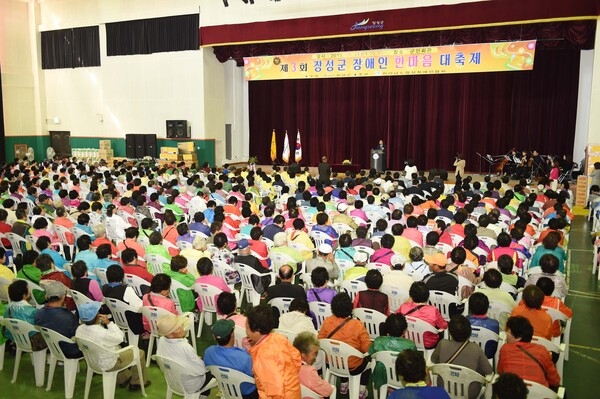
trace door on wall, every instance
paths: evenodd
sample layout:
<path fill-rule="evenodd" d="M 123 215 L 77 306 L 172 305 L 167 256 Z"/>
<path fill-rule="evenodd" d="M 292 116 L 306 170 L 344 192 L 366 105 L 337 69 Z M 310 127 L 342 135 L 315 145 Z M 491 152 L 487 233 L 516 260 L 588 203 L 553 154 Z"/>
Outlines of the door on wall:
<path fill-rule="evenodd" d="M 54 150 L 56 154 L 59 158 L 69 157 L 71 156 L 70 133 L 69 131 L 50 131 L 50 145 Z"/>

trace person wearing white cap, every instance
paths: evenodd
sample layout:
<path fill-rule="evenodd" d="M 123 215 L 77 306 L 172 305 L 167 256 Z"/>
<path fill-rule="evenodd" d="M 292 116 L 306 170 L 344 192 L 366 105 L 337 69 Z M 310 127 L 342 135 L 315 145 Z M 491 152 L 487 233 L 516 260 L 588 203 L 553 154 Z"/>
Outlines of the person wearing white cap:
<path fill-rule="evenodd" d="M 359 225 L 346 213 L 349 207 L 346 203 L 341 202 L 337 204 L 337 209 L 340 214 L 333 216 L 333 223 L 343 223 L 351 227 L 354 232 Z"/>
<path fill-rule="evenodd" d="M 158 331 L 161 336 L 158 341 L 157 350 L 157 355 L 163 356 L 174 360 L 183 365 L 187 370 L 186 374 L 182 376 L 183 387 L 186 393 L 193 393 L 200 392 L 205 385 L 212 379 L 212 375 L 206 370 L 204 361 L 198 356 L 195 350 L 185 337 L 187 333 L 189 318 L 178 315 L 166 315 L 158 319 L 157 325 Z M 209 391 L 201 393 L 208 395 Z"/>
<path fill-rule="evenodd" d="M 111 351 L 117 351 L 121 349 L 120 345 L 125 339 L 125 335 L 123 331 L 104 314 L 98 314 L 102 304 L 96 301 L 91 301 L 81 305 L 78 309 L 80 318 L 83 324 L 78 327 L 75 334 L 75 338 L 83 338 L 94 342 Z M 120 371 L 117 376 L 117 385 L 123 388 L 129 385 L 129 391 L 136 391 L 140 389 L 140 384 L 144 383 L 145 388 L 152 383 L 146 379 L 145 354 L 143 350 L 139 350 L 142 373 L 142 377 L 138 374 L 138 370 L 136 366 Z M 98 359 L 99 366 L 104 370 L 110 371 L 114 369 L 120 369 L 122 365 L 131 363 L 134 355 L 132 349 L 118 354 L 110 354 L 104 355 Z"/>
<path fill-rule="evenodd" d="M 316 267 L 324 267 L 329 274 L 331 280 L 336 280 L 339 276 L 339 269 L 333 258 L 333 250 L 331 245 L 326 243 L 322 243 L 317 249 L 317 257 L 307 260 L 305 264 L 307 273 L 311 273 Z"/>

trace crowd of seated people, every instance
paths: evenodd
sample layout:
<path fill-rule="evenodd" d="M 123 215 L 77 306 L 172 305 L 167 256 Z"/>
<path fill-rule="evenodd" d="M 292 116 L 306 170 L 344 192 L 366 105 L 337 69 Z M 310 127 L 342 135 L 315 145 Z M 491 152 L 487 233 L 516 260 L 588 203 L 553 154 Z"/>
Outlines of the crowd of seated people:
<path fill-rule="evenodd" d="M 562 325 L 546 315 L 545 306 L 573 315 L 563 302 L 568 290 L 563 274 L 571 219 L 566 190 L 553 191 L 546 180 L 533 188 L 523 181 L 511 188 L 505 181 L 472 182 L 469 177 L 452 186 L 420 174 L 408 182 L 397 173 L 368 171 L 341 179 L 334 176 L 326 186 L 305 170 L 294 174 L 276 167 L 271 171 L 195 169 L 173 164 L 164 167 L 118 163 L 113 166 L 65 160 L 38 164 L 16 163 L 4 166 L 0 186 L 0 233 L 17 233 L 22 242 L 1 237 L 0 277 L 11 282 L 16 277 L 41 286 L 40 291 L 7 285 L 12 303 L 2 313 L 6 317 L 19 317 L 35 323 L 35 309 L 26 308 L 28 302 L 75 311 L 75 305 L 68 294 L 63 300 L 47 296 L 43 288 L 50 283 L 76 289 L 95 303 L 112 297 L 129 305 L 132 331 L 142 336 L 151 331 L 150 321 L 138 313 L 143 306 L 159 306 L 174 315 L 160 327 L 159 353 L 170 354 L 162 348 L 181 339 L 188 327 L 178 313 L 204 311 L 196 286 L 205 283 L 224 293 L 214 298 L 218 317 L 232 323 L 212 322 L 212 333 L 221 351 L 243 360 L 242 372 L 254 376 L 257 386 L 244 388 L 245 397 L 273 397 L 298 393 L 300 382 L 327 397 L 331 388 L 315 376 L 315 366 L 323 366 L 314 353 L 320 339 L 337 339 L 364 353 L 413 350 L 416 344 L 402 337 L 407 327 L 407 317 L 420 319 L 439 331 L 450 328 L 450 340 L 441 340 L 441 335 L 427 333 L 423 350 L 434 350 L 433 362 L 455 361 L 484 375 L 491 373 L 487 362 L 497 346 L 480 348 L 469 344 L 470 324 L 497 332 L 506 324 L 510 344 L 530 343 L 531 335 L 560 339 Z M 561 382 L 551 370 L 544 375 L 524 371 L 507 358 L 518 351 L 501 350 L 499 360 L 505 370 L 556 389 Z M 252 270 L 251 285 L 263 303 L 278 298 L 293 298 L 288 310 L 264 311 L 269 306 L 252 304 L 249 296 L 229 293 L 248 290 L 240 264 Z M 362 321 L 352 317 L 354 308 L 367 308 L 388 317 L 374 342 Z M 350 375 L 360 375 L 360 399 L 366 397 L 370 376 L 369 357 L 350 359 Z M 103 316 L 109 309 L 93 305 L 85 315 L 83 332 L 111 322 Z M 487 323 L 486 304 L 503 303 L 510 313 L 499 323 Z M 429 296 L 440 291 L 455 299 L 446 318 Z M 194 361 L 194 389 L 201 390 L 210 379 L 202 363 Z M 246 328 L 247 335 L 240 352 L 224 350 L 233 346 L 235 328 Z M 318 323 L 311 302 L 328 304 L 332 315 Z M 292 346 L 272 332 L 279 325 L 300 338 Z M 397 361 L 398 374 L 415 361 L 411 354 Z M 271 368 L 276 363 L 280 369 L 285 382 L 276 387 Z M 146 377 L 118 378 L 137 389 Z M 422 386 L 420 373 L 404 376 L 411 386 Z M 127 276 L 134 275 L 144 283 L 139 287 L 127 286 Z M 400 305 L 388 292 L 392 289 L 405 294 Z M 386 382 L 377 368 L 373 376 L 378 388 Z M 355 292 L 344 292 L 350 282 L 362 287 Z M 345 395 L 349 384 L 343 379 L 339 389 Z M 171 290 L 172 283 L 186 289 Z M 240 306 L 246 309 L 245 317 L 238 312 Z"/>

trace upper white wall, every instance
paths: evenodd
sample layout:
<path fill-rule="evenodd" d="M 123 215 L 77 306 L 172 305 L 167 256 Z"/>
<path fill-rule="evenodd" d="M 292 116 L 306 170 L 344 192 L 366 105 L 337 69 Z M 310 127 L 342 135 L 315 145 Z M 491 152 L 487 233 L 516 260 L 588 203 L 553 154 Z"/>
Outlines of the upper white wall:
<path fill-rule="evenodd" d="M 422 7 L 441 5 L 449 5 L 463 3 L 479 2 L 483 0 L 374 0 L 282 0 L 277 2 L 270 0 L 254 0 L 254 4 L 246 4 L 241 0 L 228 0 L 229 7 L 224 7 L 223 0 L 200 0 L 201 7 L 200 16 L 200 26 L 208 26 L 255 22 L 332 15 L 348 14 L 361 12 Z"/>
<path fill-rule="evenodd" d="M 2 72 L 2 89 L 5 131 L 7 136 L 28 135 L 35 134 L 34 83 L 32 68 L 31 35 L 28 4 L 22 1 L 8 0 L 0 0 L 0 61 Z"/>
<path fill-rule="evenodd" d="M 49 30 L 94 25 L 104 23 L 178 15 L 198 13 L 200 0 L 39 0 L 41 7 L 41 21 L 38 30 Z"/>
<path fill-rule="evenodd" d="M 166 137 L 165 120 L 188 120 L 192 126 L 192 139 L 206 139 L 204 112 L 204 84 L 202 50 L 142 55 L 106 57 L 106 43 L 105 22 L 198 13 L 198 6 L 196 1 L 179 1 L 175 2 L 131 0 L 126 2 L 113 0 L 46 0 L 41 5 L 41 18 L 39 30 L 58 29 L 80 26 L 100 25 L 101 67 L 49 70 L 44 70 L 47 113 L 50 123 L 49 128 L 53 130 L 69 130 L 73 136 L 123 137 L 129 133 L 140 133 L 157 134 L 159 138 Z M 51 120 L 58 116 L 60 123 L 57 127 Z"/>

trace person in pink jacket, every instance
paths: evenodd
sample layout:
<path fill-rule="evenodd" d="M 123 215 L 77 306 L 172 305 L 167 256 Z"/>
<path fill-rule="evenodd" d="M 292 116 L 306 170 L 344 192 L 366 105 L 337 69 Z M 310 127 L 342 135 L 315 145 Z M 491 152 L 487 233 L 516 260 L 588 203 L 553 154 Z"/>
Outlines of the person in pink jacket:
<path fill-rule="evenodd" d="M 329 397 L 333 392 L 333 386 L 319 376 L 317 370 L 313 365 L 319 351 L 319 341 L 315 335 L 308 330 L 297 335 L 293 342 L 294 347 L 299 350 L 302 360 L 302 365 L 298 376 L 300 381 L 300 384 L 308 388 L 322 397 Z"/>
<path fill-rule="evenodd" d="M 414 282 L 409 291 L 410 299 L 399 307 L 396 313 L 406 316 L 411 316 L 423 320 L 439 330 L 446 329 L 449 325 L 435 306 L 429 305 L 429 290 L 424 282 Z M 424 344 L 426 349 L 434 348 L 437 344 L 440 338 L 438 334 L 434 334 L 426 332 L 424 335 Z"/>
<path fill-rule="evenodd" d="M 178 314 L 174 302 L 169 296 L 169 292 L 171 284 L 171 277 L 163 273 L 159 273 L 154 276 L 151 282 L 151 292 L 142 297 L 143 306 L 153 306 L 162 308 L 176 315 Z M 150 331 L 150 325 L 148 319 L 144 316 L 142 319 L 143 326 L 146 331 Z"/>

